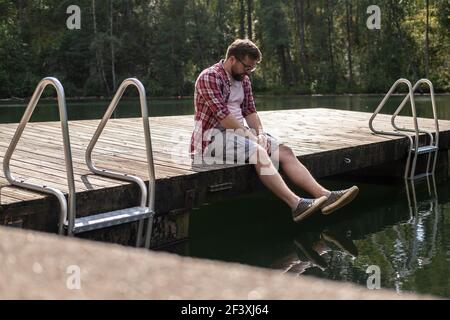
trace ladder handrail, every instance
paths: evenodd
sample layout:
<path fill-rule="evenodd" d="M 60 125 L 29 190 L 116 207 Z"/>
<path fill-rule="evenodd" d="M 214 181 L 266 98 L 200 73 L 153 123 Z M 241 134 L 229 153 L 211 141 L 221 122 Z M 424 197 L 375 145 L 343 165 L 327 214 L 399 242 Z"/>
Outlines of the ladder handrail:
<path fill-rule="evenodd" d="M 46 77 L 39 82 L 34 92 L 8 147 L 3 160 L 3 169 L 6 179 L 13 185 L 40 192 L 51 194 L 57 197 L 60 207 L 60 217 L 58 230 L 61 235 L 64 231 L 64 225 L 69 219 L 69 225 L 73 224 L 73 218 L 75 215 L 75 189 L 73 167 L 69 132 L 67 111 L 65 97 L 64 89 L 59 80 L 53 77 Z M 17 179 L 11 174 L 10 163 L 11 158 L 26 126 L 29 121 L 44 90 L 48 85 L 52 85 L 56 89 L 63 140 L 66 171 L 69 191 L 67 203 L 64 193 L 60 190 L 52 187 L 27 182 Z"/>
<path fill-rule="evenodd" d="M 369 120 L 369 127 L 371 131 L 377 134 L 391 135 L 398 136 L 410 136 L 399 132 L 392 131 L 392 132 L 388 131 L 376 130 L 373 126 L 373 122 L 375 118 L 381 110 L 394 91 L 399 85 L 403 83 L 408 86 L 408 92 L 407 96 L 412 97 L 411 102 L 411 107 L 413 115 L 414 126 L 416 130 L 416 140 L 415 147 L 417 151 L 418 145 L 417 143 L 418 139 L 418 132 L 417 134 L 418 127 L 415 104 L 414 102 L 411 82 L 408 79 L 400 78 L 393 84 L 376 109 Z"/>
<path fill-rule="evenodd" d="M 430 145 L 434 146 L 439 148 L 439 126 L 435 101 L 434 88 L 432 83 L 429 79 L 423 78 L 416 82 L 413 88 L 413 96 L 417 88 L 422 84 L 427 84 L 430 89 L 430 94 L 432 105 L 433 116 L 435 128 L 435 140 L 433 135 L 430 131 L 424 130 L 419 130 L 420 133 L 426 133 L 430 138 Z M 400 128 L 395 124 L 395 120 L 397 115 L 399 114 L 409 98 L 407 95 L 394 113 L 391 119 L 391 123 L 394 128 L 400 131 L 413 132 L 413 129 Z M 433 164 L 431 172 L 434 173 L 436 168 L 437 160 L 437 156 L 434 156 Z M 431 155 L 429 154 L 426 168 L 427 172 L 429 171 Z M 414 176 L 412 172 L 411 177 Z M 415 167 L 412 168 L 415 169 Z"/>
<path fill-rule="evenodd" d="M 128 78 L 123 81 L 117 90 L 111 102 L 99 124 L 87 148 L 85 156 L 86 163 L 90 170 L 94 173 L 104 176 L 118 179 L 137 183 L 141 191 L 140 206 L 144 207 L 148 199 L 148 206 L 152 212 L 154 212 L 155 200 L 155 175 L 151 139 L 146 96 L 146 92 L 142 83 L 137 78 Z M 148 196 L 144 181 L 139 177 L 109 170 L 97 168 L 93 163 L 92 158 L 92 152 L 103 130 L 118 104 L 123 94 L 129 85 L 133 85 L 138 89 L 140 100 L 141 112 L 143 123 L 149 179 L 149 194 Z M 151 232 L 147 232 L 148 236 L 145 241 L 145 245 L 147 248 L 150 244 L 150 236 Z M 139 238 L 143 227 L 142 223 L 139 224 L 138 238 Z M 151 220 L 150 218 L 148 228 L 151 228 Z"/>
<path fill-rule="evenodd" d="M 435 124 L 435 132 L 436 140 L 434 140 L 432 133 L 426 130 L 419 130 L 420 133 L 427 133 L 430 137 L 430 145 L 439 146 L 439 126 L 436 106 L 435 102 L 434 89 L 433 85 L 430 80 L 423 78 L 415 83 L 412 90 L 414 96 L 414 93 L 421 84 L 428 84 L 430 89 L 430 93 L 432 105 L 433 117 Z M 408 94 L 403 100 L 397 109 L 392 116 L 391 123 L 394 128 L 399 131 L 414 132 L 412 129 L 400 128 L 396 125 L 395 120 L 398 115 L 401 111 L 406 103 L 410 98 Z"/>
<path fill-rule="evenodd" d="M 413 161 L 413 167 L 415 168 L 416 163 L 417 159 L 417 153 L 419 142 L 419 133 L 418 124 L 415 105 L 412 87 L 411 83 L 408 79 L 400 78 L 392 85 L 388 92 L 384 97 L 372 115 L 369 120 L 369 126 L 370 130 L 376 134 L 388 135 L 397 136 L 402 136 L 408 138 L 409 142 L 408 154 L 407 161 L 404 174 L 404 178 L 408 178 L 408 172 L 409 166 L 411 159 L 411 153 L 414 146 L 415 153 Z M 375 118 L 381 110 L 396 88 L 402 83 L 407 85 L 408 89 L 408 94 L 411 105 L 411 108 L 413 116 L 413 122 L 415 130 L 415 139 L 413 140 L 411 136 L 405 133 L 393 131 L 388 131 L 376 130 L 373 126 L 373 122 Z"/>
<path fill-rule="evenodd" d="M 377 134 L 400 136 L 405 136 L 409 137 L 410 146 L 408 150 L 408 154 L 404 176 L 405 179 L 415 179 L 424 175 L 415 175 L 419 146 L 419 134 L 422 133 L 426 134 L 430 137 L 430 141 L 429 145 L 425 145 L 420 151 L 422 153 L 428 153 L 428 160 L 425 175 L 434 175 L 437 161 L 437 154 L 439 146 L 439 126 L 434 95 L 434 89 L 430 80 L 423 78 L 417 81 L 412 88 L 411 82 L 406 79 L 401 78 L 396 81 L 385 96 L 370 118 L 369 123 L 369 127 L 371 131 Z M 424 83 L 428 85 L 430 89 L 430 93 L 432 104 L 433 116 L 435 128 L 435 139 L 431 131 L 419 129 L 415 104 L 414 93 L 419 86 L 419 85 Z M 409 92 L 402 101 L 391 117 L 391 124 L 395 131 L 385 131 L 373 129 L 373 121 L 385 104 L 396 88 L 401 82 L 408 86 Z M 398 115 L 409 100 L 410 101 L 413 120 L 414 129 L 402 128 L 396 125 L 395 120 Z M 434 158 L 432 170 L 429 170 L 430 166 L 432 152 L 434 154 Z M 415 139 L 413 143 L 412 136 L 406 134 L 405 132 L 411 132 L 415 134 Z M 414 155 L 411 167 L 410 167 L 411 155 L 414 151 Z M 409 170 L 410 171 L 409 178 L 408 175 Z"/>

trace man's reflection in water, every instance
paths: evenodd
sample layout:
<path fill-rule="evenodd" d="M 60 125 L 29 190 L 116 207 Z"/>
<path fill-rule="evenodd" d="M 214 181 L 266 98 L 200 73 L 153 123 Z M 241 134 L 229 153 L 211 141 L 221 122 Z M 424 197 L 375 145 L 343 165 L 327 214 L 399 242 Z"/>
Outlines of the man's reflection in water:
<path fill-rule="evenodd" d="M 284 273 L 293 273 L 300 275 L 308 269 L 310 268 L 317 267 L 323 271 L 328 267 L 328 263 L 324 256 L 328 252 L 338 250 L 355 258 L 358 256 L 358 251 L 350 236 L 345 232 L 326 229 L 320 232 L 303 232 L 295 237 L 293 241 L 294 252 L 273 265 L 275 268 L 284 270 Z"/>

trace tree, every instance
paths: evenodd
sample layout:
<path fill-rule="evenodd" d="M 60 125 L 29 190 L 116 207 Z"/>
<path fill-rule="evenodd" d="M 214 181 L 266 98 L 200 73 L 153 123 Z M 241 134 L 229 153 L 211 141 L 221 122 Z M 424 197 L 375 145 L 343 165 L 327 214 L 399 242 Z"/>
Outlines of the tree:
<path fill-rule="evenodd" d="M 248 39 L 252 40 L 253 39 L 252 24 L 253 23 L 252 18 L 253 4 L 253 0 L 247 0 L 247 33 Z"/>
<path fill-rule="evenodd" d="M 429 78 L 429 0 L 425 0 L 426 12 L 426 18 L 425 37 L 425 77 L 428 78 Z"/>
<path fill-rule="evenodd" d="M 96 0 L 92 0 L 92 13 L 94 38 L 93 40 L 92 47 L 94 48 L 96 55 L 97 70 L 100 74 L 106 91 L 108 96 L 110 96 L 110 91 L 109 86 L 107 81 L 104 67 L 102 47 L 103 38 L 101 34 L 97 31 L 96 4 Z"/>
<path fill-rule="evenodd" d="M 352 27 L 352 6 L 351 1 L 347 1 L 346 4 L 346 24 L 347 46 L 347 51 L 348 73 L 348 82 L 349 90 L 353 84 L 353 78 L 352 57 L 352 37 L 351 33 Z"/>
<path fill-rule="evenodd" d="M 115 42 L 113 30 L 114 23 L 113 22 L 113 16 L 114 12 L 113 7 L 113 0 L 109 0 L 110 10 L 109 9 L 110 23 L 110 38 L 111 58 L 111 68 L 112 84 L 112 88 L 114 92 L 117 88 L 117 84 L 115 66 L 115 49 L 114 42 Z"/>
<path fill-rule="evenodd" d="M 310 82 L 309 67 L 307 57 L 307 51 L 305 41 L 305 25 L 304 4 L 304 0 L 294 0 L 294 10 L 296 25 L 297 23 L 298 38 L 300 50 L 300 56 L 303 73 L 304 82 Z"/>
<path fill-rule="evenodd" d="M 265 0 L 261 0 L 260 3 L 258 18 L 259 17 L 261 32 L 260 41 L 267 60 L 271 63 L 275 63 L 280 67 L 278 72 L 279 76 L 279 82 L 284 85 L 289 85 L 294 82 L 293 76 L 291 72 L 291 60 L 289 47 L 290 39 L 290 33 L 288 28 L 286 16 L 283 10 L 283 3 L 279 0 L 273 1 Z"/>
<path fill-rule="evenodd" d="M 53 75 L 61 79 L 69 96 L 111 96 L 121 79 L 133 76 L 141 79 L 152 95 L 192 95 L 197 76 L 205 68 L 223 58 L 229 44 L 238 37 L 252 39 L 260 48 L 263 54 L 262 66 L 252 75 L 253 89 L 280 93 L 303 93 L 384 92 L 400 77 L 415 79 L 426 77 L 432 80 L 436 91 L 450 91 L 450 70 L 449 1 L 412 0 L 406 1 L 379 0 L 377 4 L 382 8 L 382 30 L 370 30 L 366 28 L 367 8 L 374 1 L 326 0 L 241 0 L 237 1 L 215 0 L 130 0 L 114 1 L 78 0 L 82 15 L 81 31 L 66 29 L 66 8 L 73 3 L 69 0 L 52 0 L 24 1 L 0 0 L 0 98 L 29 96 L 42 76 Z"/>
<path fill-rule="evenodd" d="M 239 5 L 240 3 L 239 10 L 239 19 L 240 17 L 239 24 L 239 36 L 241 39 L 245 38 L 245 20 L 246 12 L 245 7 L 244 0 L 239 0 Z"/>

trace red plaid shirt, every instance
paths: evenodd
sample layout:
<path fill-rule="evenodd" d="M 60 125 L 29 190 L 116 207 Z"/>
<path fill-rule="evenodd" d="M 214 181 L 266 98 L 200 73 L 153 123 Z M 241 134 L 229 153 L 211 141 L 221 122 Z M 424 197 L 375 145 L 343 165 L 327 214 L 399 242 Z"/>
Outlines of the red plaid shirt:
<path fill-rule="evenodd" d="M 196 81 L 194 97 L 195 107 L 195 113 L 194 117 L 195 123 L 194 130 L 191 137 L 190 155 L 202 154 L 205 148 L 210 142 L 212 129 L 218 126 L 223 119 L 230 114 L 227 105 L 231 88 L 231 84 L 223 65 L 224 60 L 221 61 L 202 71 Z M 252 113 L 256 112 L 254 100 L 252 93 L 251 83 L 249 77 L 245 76 L 242 82 L 244 91 L 244 99 L 241 105 L 242 113 L 244 118 Z"/>

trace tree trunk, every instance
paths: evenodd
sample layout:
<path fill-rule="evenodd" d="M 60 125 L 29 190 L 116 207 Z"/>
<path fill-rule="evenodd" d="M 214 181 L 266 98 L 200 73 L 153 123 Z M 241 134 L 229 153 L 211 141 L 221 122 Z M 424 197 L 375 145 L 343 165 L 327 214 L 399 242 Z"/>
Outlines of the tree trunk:
<path fill-rule="evenodd" d="M 288 85 L 289 80 L 288 79 L 288 73 L 286 59 L 285 53 L 285 49 L 284 45 L 280 45 L 277 47 L 277 51 L 278 53 L 281 66 L 281 80 L 283 85 Z"/>
<path fill-rule="evenodd" d="M 289 47 L 287 47 L 286 50 L 286 57 L 287 67 L 289 74 L 289 84 L 296 84 L 297 82 L 297 75 L 294 69 L 290 49 L 289 51 Z"/>
<path fill-rule="evenodd" d="M 113 91 L 115 91 L 117 87 L 116 79 L 115 64 L 115 50 L 113 34 L 113 0 L 110 0 L 110 36 L 111 56 L 111 67 Z"/>
<path fill-rule="evenodd" d="M 198 52 L 200 59 L 200 65 L 202 68 L 205 67 L 205 59 L 204 54 L 205 50 L 203 49 L 202 40 L 200 33 L 200 30 L 201 26 L 198 17 L 198 13 L 202 14 L 201 13 L 201 12 L 197 7 L 195 2 L 193 2 L 193 15 L 195 26 L 195 32 L 196 44 Z"/>
<path fill-rule="evenodd" d="M 97 32 L 96 13 L 95 0 L 92 0 L 92 8 L 93 22 L 94 36 L 95 46 L 96 58 L 97 70 L 100 74 L 105 86 L 106 91 L 108 96 L 110 96 L 110 92 L 108 84 L 106 78 L 103 63 L 102 55 L 100 49 L 99 51 L 99 46 L 97 36 Z"/>
<path fill-rule="evenodd" d="M 240 21 L 239 36 L 241 39 L 245 38 L 245 7 L 244 0 L 240 0 Z"/>
<path fill-rule="evenodd" d="M 247 33 L 248 39 L 252 40 L 253 39 L 252 28 L 252 16 L 253 4 L 253 0 L 247 0 Z"/>
<path fill-rule="evenodd" d="M 352 61 L 352 45 L 351 32 L 352 10 L 352 6 L 350 1 L 347 1 L 346 6 L 346 20 L 347 42 L 347 50 L 348 70 L 349 74 L 348 83 L 348 88 L 350 89 L 353 83 Z"/>
<path fill-rule="evenodd" d="M 29 23 L 30 17 L 28 5 L 29 5 L 26 0 L 18 0 L 16 3 L 18 11 L 18 17 L 21 36 L 24 37 L 25 40 L 29 40 L 29 32 L 27 35 L 27 26 Z"/>
<path fill-rule="evenodd" d="M 361 4 L 362 3 L 357 1 L 355 5 L 355 13 L 354 17 L 355 23 L 353 30 L 353 43 L 357 46 L 361 45 L 360 44 L 360 23 L 363 23 L 364 17 L 363 15 L 362 21 L 360 16 L 361 10 L 361 5 L 364 9 L 364 6 Z"/>
<path fill-rule="evenodd" d="M 305 38 L 305 25 L 304 4 L 304 0 L 294 0 L 294 12 L 296 20 L 298 26 L 297 28 L 300 47 L 300 58 L 302 66 L 303 74 L 305 82 L 309 82 L 310 80 L 309 69 L 306 51 Z"/>
<path fill-rule="evenodd" d="M 132 13 L 130 6 L 130 1 L 126 0 L 124 0 L 122 1 L 123 5 L 123 9 L 124 15 L 126 17 L 127 21 L 131 15 L 131 11 Z"/>
<path fill-rule="evenodd" d="M 426 22 L 425 41 L 425 77 L 428 78 L 429 76 L 429 0 L 426 0 Z"/>
<path fill-rule="evenodd" d="M 332 2 L 332 0 L 326 0 L 327 15 L 328 35 L 328 49 L 330 64 L 331 72 L 331 76 L 333 87 L 335 86 L 335 69 L 334 65 L 333 48 L 333 12 L 331 8 L 330 7 L 330 2 Z"/>

